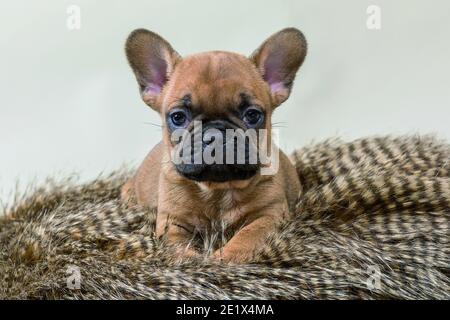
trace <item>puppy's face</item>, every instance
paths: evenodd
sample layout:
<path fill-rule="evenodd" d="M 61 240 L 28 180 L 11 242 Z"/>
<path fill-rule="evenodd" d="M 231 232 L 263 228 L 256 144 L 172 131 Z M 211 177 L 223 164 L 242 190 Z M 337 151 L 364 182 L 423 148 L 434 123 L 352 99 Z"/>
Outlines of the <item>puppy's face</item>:
<path fill-rule="evenodd" d="M 219 183 L 251 179 L 258 171 L 260 166 L 259 155 L 271 140 L 271 116 L 273 110 L 288 98 L 296 72 L 303 61 L 306 53 L 306 43 L 302 34 L 297 29 L 286 29 L 277 33 L 265 41 L 249 58 L 235 53 L 218 51 L 196 54 L 182 59 L 163 38 L 149 31 L 140 29 L 133 32 L 127 40 L 126 51 L 129 62 L 136 76 L 144 102 L 160 113 L 163 120 L 163 143 L 171 152 L 174 165 L 180 175 L 192 180 L 210 183 Z"/>

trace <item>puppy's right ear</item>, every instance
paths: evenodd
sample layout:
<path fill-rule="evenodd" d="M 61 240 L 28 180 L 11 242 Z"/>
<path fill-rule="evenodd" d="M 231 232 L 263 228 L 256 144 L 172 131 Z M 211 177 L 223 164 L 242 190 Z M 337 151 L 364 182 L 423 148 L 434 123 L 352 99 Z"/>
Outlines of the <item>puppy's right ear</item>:
<path fill-rule="evenodd" d="M 270 37 L 254 52 L 250 58 L 254 63 L 269 86 L 274 104 L 275 108 L 282 103 L 289 97 L 295 76 L 298 70 L 304 61 L 307 51 L 307 41 L 300 30 L 293 28 L 286 28 L 276 33 Z"/>
<path fill-rule="evenodd" d="M 158 97 L 171 74 L 176 64 L 181 58 L 178 53 L 174 50 L 168 42 L 155 33 L 144 29 L 137 29 L 130 34 L 126 42 L 125 50 L 128 61 L 135 75 L 139 85 L 142 98 L 145 103 L 157 111 L 159 111 L 156 102 Z"/>

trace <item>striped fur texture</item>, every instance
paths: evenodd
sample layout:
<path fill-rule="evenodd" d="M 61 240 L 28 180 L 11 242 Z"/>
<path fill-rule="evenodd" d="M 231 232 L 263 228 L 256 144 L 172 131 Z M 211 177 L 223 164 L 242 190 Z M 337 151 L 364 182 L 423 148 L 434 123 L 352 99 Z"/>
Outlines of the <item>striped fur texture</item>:
<path fill-rule="evenodd" d="M 221 265 L 208 260 L 175 262 L 164 244 L 153 237 L 155 214 L 138 207 L 127 207 L 119 203 L 120 187 L 130 174 L 121 172 L 80 186 L 72 182 L 49 183 L 17 201 L 5 209 L 4 217 L 0 221 L 0 298 L 95 299 L 230 299 L 359 299 L 401 298 L 406 299 L 450 299 L 450 148 L 448 144 L 427 136 L 418 137 L 372 137 L 347 143 L 337 140 L 328 141 L 300 149 L 293 156 L 303 188 L 292 221 L 286 222 L 254 256 L 252 263 L 244 265 Z M 79 289 L 68 288 L 67 281 L 71 274 L 71 265 L 79 269 L 81 277 Z M 206 250 L 222 238 L 220 233 L 201 238 Z"/>

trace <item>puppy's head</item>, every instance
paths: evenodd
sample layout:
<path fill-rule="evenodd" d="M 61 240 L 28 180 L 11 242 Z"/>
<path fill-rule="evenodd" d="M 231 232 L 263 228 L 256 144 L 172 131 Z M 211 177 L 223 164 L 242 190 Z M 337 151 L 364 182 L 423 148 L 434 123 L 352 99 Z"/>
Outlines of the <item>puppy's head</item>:
<path fill-rule="evenodd" d="M 160 36 L 147 30 L 139 29 L 131 33 L 126 43 L 126 52 L 129 63 L 135 74 L 143 101 L 159 113 L 163 120 L 163 140 L 166 147 L 178 160 L 173 162 L 179 174 L 189 179 L 209 183 L 221 183 L 233 181 L 248 181 L 257 173 L 261 164 L 259 156 L 261 149 L 267 147 L 271 140 L 271 116 L 274 109 L 286 100 L 289 96 L 296 73 L 305 58 L 307 48 L 305 38 L 299 30 L 289 27 L 271 36 L 249 57 L 230 52 L 216 51 L 197 54 L 183 58 Z"/>

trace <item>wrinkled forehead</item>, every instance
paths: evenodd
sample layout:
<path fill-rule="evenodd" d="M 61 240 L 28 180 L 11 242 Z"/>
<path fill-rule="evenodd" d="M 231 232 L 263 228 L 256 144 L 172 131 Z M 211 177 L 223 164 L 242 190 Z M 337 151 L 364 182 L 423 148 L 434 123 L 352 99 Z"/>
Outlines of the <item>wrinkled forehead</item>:
<path fill-rule="evenodd" d="M 193 55 L 185 58 L 176 66 L 169 82 L 163 103 L 165 108 L 171 108 L 179 101 L 185 97 L 190 97 L 192 105 L 202 108 L 203 112 L 225 110 L 229 108 L 236 108 L 241 104 L 243 99 L 248 103 L 258 105 L 262 107 L 269 107 L 270 103 L 270 97 L 267 85 L 251 61 L 244 56 L 238 54 L 226 52 L 210 52 Z"/>

